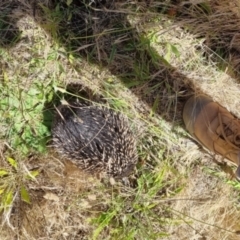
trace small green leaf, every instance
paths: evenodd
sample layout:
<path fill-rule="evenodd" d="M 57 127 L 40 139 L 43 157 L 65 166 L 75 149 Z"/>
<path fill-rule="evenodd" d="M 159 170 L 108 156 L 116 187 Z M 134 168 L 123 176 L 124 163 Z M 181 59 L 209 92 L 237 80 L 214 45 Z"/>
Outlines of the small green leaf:
<path fill-rule="evenodd" d="M 9 192 L 7 192 L 5 196 L 4 196 L 2 200 L 4 207 L 7 207 L 11 205 L 13 200 L 13 193 L 11 189 Z"/>
<path fill-rule="evenodd" d="M 31 171 L 30 170 L 31 176 L 35 177 L 39 175 L 39 171 L 37 170 L 33 171 Z"/>
<path fill-rule="evenodd" d="M 15 168 L 17 171 L 18 166 L 16 160 L 12 159 L 14 158 L 7 157 L 7 160 L 11 166 Z"/>
<path fill-rule="evenodd" d="M 9 82 L 8 74 L 4 71 L 3 72 L 3 78 L 4 82 Z"/>
<path fill-rule="evenodd" d="M 26 93 L 31 96 L 35 96 L 41 92 L 39 90 L 35 88 L 32 88 Z"/>
<path fill-rule="evenodd" d="M 30 173 L 28 173 L 26 177 L 29 179 L 35 179 L 35 177 L 39 175 L 39 171 L 37 170 L 33 170 L 35 171 L 30 171 Z"/>
<path fill-rule="evenodd" d="M 30 197 L 28 192 L 24 186 L 22 186 L 21 189 L 21 199 L 27 203 L 31 204 L 30 203 Z"/>
<path fill-rule="evenodd" d="M 0 195 L 6 190 L 4 189 L 0 189 Z"/>
<path fill-rule="evenodd" d="M 14 126 L 16 128 L 13 130 L 16 130 L 16 132 L 20 132 L 22 129 L 25 123 L 23 122 L 18 123 L 16 122 Z"/>
<path fill-rule="evenodd" d="M 180 55 L 179 51 L 178 51 L 177 47 L 169 43 L 166 44 L 167 49 L 167 53 L 165 54 L 164 58 L 168 63 L 171 59 L 171 55 L 173 54 L 177 57 L 181 56 Z"/>
<path fill-rule="evenodd" d="M 47 95 L 47 102 L 50 102 L 54 99 L 53 98 L 54 95 L 52 91 Z"/>
<path fill-rule="evenodd" d="M 69 54 L 69 58 L 68 59 L 71 64 L 73 64 L 75 58 L 74 57 L 72 54 Z"/>
<path fill-rule="evenodd" d="M 6 170 L 0 169 L 0 177 L 2 177 L 9 174 L 8 173 Z"/>
<path fill-rule="evenodd" d="M 73 0 L 67 0 L 67 2 L 66 2 L 68 6 L 70 6 Z"/>
<path fill-rule="evenodd" d="M 117 214 L 117 210 L 112 211 L 114 212 L 104 213 L 98 218 L 99 222 L 98 226 L 95 231 L 94 229 L 93 235 L 92 239 L 98 239 L 99 234 L 100 234 L 105 227 L 109 225 L 109 224 L 112 219 Z"/>
<path fill-rule="evenodd" d="M 154 116 L 154 115 L 157 111 L 159 105 L 160 99 L 159 101 L 159 97 L 158 94 L 155 98 L 155 100 L 153 106 L 149 115 L 151 116 L 149 116 L 150 118 Z"/>
<path fill-rule="evenodd" d="M 180 53 L 177 48 L 177 47 L 171 44 L 171 49 L 173 53 L 174 53 L 176 57 L 180 57 Z"/>
<path fill-rule="evenodd" d="M 171 57 L 171 46 L 168 42 L 166 46 L 167 46 L 167 52 L 164 57 L 164 58 L 168 63 L 170 61 Z"/>

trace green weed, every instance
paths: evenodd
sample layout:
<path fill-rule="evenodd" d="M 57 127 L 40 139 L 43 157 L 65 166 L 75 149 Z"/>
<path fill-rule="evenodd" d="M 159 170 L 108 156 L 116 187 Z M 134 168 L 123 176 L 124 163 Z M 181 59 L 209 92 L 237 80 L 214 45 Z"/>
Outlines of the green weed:
<path fill-rule="evenodd" d="M 92 239 L 98 239 L 102 232 L 108 233 L 108 239 L 158 239 L 169 236 L 164 226 L 169 224 L 173 224 L 175 223 L 171 220 L 172 216 L 168 208 L 168 200 L 181 190 L 179 189 L 171 189 L 174 191 L 169 191 L 169 194 L 165 195 L 166 191 L 171 188 L 170 186 L 175 185 L 178 180 L 177 178 L 167 181 L 166 180 L 166 175 L 170 173 L 171 170 L 167 165 L 159 171 L 154 173 L 146 173 L 140 176 L 137 182 L 138 187 L 135 189 L 122 190 L 121 194 L 118 192 L 112 191 L 112 197 L 109 208 L 106 212 L 102 212 L 98 217 L 91 221 L 97 226 L 93 233 Z"/>
<path fill-rule="evenodd" d="M 0 110 L 0 121 L 4 130 L 2 134 L 4 138 L 8 139 L 10 145 L 15 149 L 17 149 L 26 154 L 34 150 L 34 151 L 45 152 L 46 142 L 50 134 L 48 127 L 44 124 L 43 120 L 43 111 L 46 103 L 50 102 L 53 96 L 51 86 L 46 87 L 42 84 L 38 82 L 33 83 L 30 88 L 26 89 L 18 83 L 18 79 L 15 79 L 15 83 L 10 82 L 5 79 L 4 83 L 0 83 L 0 92 L 2 97 L 0 100 L 1 109 Z"/>
<path fill-rule="evenodd" d="M 6 157 L 6 162 L 3 167 L 0 168 L 0 211 L 8 212 L 11 208 L 15 200 L 19 198 L 19 195 L 21 200 L 29 204 L 31 203 L 31 201 L 29 193 L 26 186 L 27 182 L 31 180 L 35 180 L 36 176 L 38 176 L 39 172 L 37 171 L 29 171 L 23 163 L 23 162 L 18 161 L 13 158 L 9 157 Z"/>

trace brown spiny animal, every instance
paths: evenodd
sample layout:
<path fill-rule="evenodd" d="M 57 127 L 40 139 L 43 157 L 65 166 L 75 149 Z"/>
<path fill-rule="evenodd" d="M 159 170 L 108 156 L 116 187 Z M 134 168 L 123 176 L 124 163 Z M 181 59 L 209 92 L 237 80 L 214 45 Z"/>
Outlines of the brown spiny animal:
<path fill-rule="evenodd" d="M 72 161 L 78 166 L 91 172 L 103 172 L 115 178 L 122 178 L 130 175 L 133 171 L 137 162 L 137 156 L 136 145 L 134 136 L 129 127 L 127 119 L 123 115 L 105 107 L 96 106 L 78 102 L 73 102 L 66 105 L 60 105 L 57 109 L 53 122 L 52 128 L 53 144 L 57 151 Z"/>

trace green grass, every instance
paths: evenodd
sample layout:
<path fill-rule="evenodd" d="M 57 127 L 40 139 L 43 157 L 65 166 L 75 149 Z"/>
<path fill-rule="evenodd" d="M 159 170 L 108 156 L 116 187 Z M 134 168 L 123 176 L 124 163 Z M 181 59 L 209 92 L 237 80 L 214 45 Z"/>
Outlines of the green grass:
<path fill-rule="evenodd" d="M 11 212 L 14 205 L 18 202 L 24 202 L 31 205 L 31 197 L 28 189 L 28 185 L 30 181 L 36 181 L 36 177 L 39 173 L 37 170 L 31 171 L 28 170 L 24 162 L 18 159 L 18 161 L 10 157 L 6 157 L 5 162 L 2 162 L 3 164 L 0 169 L 0 211 L 4 217 L 4 221 L 9 223 L 11 228 Z"/>
<path fill-rule="evenodd" d="M 45 151 L 47 139 L 50 135 L 48 127 L 43 123 L 43 115 L 44 105 L 52 98 L 47 94 L 50 92 L 49 89 L 44 89 L 44 87 L 37 83 L 32 85 L 27 91 L 18 86 L 17 79 L 16 80 L 16 84 L 7 84 L 5 81 L 5 88 L 1 84 L 1 94 L 3 97 L 0 102 L 2 107 L 0 112 L 1 116 L 0 119 L 4 128 L 8 128 L 9 125 L 12 128 L 8 129 L 3 137 L 9 139 L 11 147 L 21 152 L 26 154 L 30 152 L 35 150 L 41 152 Z"/>
<path fill-rule="evenodd" d="M 0 119 L 3 131 L 0 132 L 1 136 L 7 139 L 12 148 L 26 154 L 32 151 L 42 152 L 46 150 L 46 142 L 50 134 L 47 119 L 44 119 L 44 113 L 45 105 L 49 104 L 53 99 L 54 92 L 53 91 L 53 82 L 43 82 L 38 78 L 23 81 L 22 77 L 24 77 L 25 72 L 21 72 L 25 66 L 21 66 L 16 70 L 19 74 L 19 75 L 3 70 L 3 78 L 0 84 L 0 92 L 2 96 L 0 102 L 1 106 L 0 113 Z M 44 67 L 45 61 L 38 59 L 32 59 L 28 65 L 29 69 L 29 76 L 35 73 L 36 69 Z M 7 55 L 6 51 L 2 49 L 2 55 L 4 55 L 9 63 L 13 61 L 13 57 Z"/>
<path fill-rule="evenodd" d="M 108 200 L 108 207 L 107 211 L 101 212 L 99 213 L 98 217 L 90 220 L 96 227 L 91 238 L 94 239 L 104 238 L 108 235 L 107 239 L 156 239 L 168 236 L 165 226 L 177 224 L 172 218 L 172 212 L 168 204 L 172 197 L 174 197 L 177 193 L 181 191 L 181 188 L 175 188 L 172 186 L 177 186 L 177 182 L 181 180 L 181 176 L 170 179 L 166 176 L 173 172 L 172 171 L 169 166 L 163 166 L 163 168 L 157 172 L 144 172 L 137 180 L 137 187 L 136 189 L 125 187 L 121 187 L 117 188 L 113 186 L 111 194 L 111 199 Z M 169 190 L 169 194 L 165 193 Z"/>

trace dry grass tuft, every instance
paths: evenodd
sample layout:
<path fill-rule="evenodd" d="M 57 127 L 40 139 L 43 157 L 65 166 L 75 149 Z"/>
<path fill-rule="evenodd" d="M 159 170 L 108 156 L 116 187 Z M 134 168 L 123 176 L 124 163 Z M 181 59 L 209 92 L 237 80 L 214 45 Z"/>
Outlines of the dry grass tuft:
<path fill-rule="evenodd" d="M 75 239 L 81 237 L 81 239 L 87 239 L 89 233 L 92 228 L 88 221 L 89 211 L 97 211 L 98 202 L 97 198 L 101 197 L 101 191 L 99 191 L 101 186 L 100 182 L 68 163 L 64 166 L 57 158 L 47 156 L 49 157 L 45 159 L 41 159 L 41 164 L 44 164 L 42 176 L 38 185 L 34 185 L 33 195 L 39 195 L 34 199 L 33 204 L 24 211 L 24 216 L 20 228 L 22 233 L 21 236 L 26 239 L 33 237 L 37 239 L 41 238 L 48 239 Z M 95 196 L 91 189 L 95 189 Z M 38 194 L 39 191 L 42 194 Z"/>
<path fill-rule="evenodd" d="M 227 1 L 223 0 L 221 1 L 217 1 L 201 2 L 189 4 L 186 2 L 179 3 L 176 9 L 176 24 L 186 29 L 196 36 L 196 38 L 204 40 L 205 47 L 204 52 L 208 58 L 213 59 L 223 71 L 225 71 L 232 76 L 239 78 L 239 39 L 239 31 L 240 7 L 238 1 Z"/>
<path fill-rule="evenodd" d="M 183 239 L 230 239 L 237 239 L 240 237 L 235 233 L 239 230 L 240 224 L 234 220 L 237 208 L 229 198 L 232 193 L 228 185 L 221 183 L 215 178 L 204 173 L 198 169 L 194 169 L 188 178 L 193 179 L 188 182 L 183 192 L 178 197 L 186 200 L 176 202 L 176 203 L 173 207 L 176 212 L 176 216 L 182 215 L 183 216 L 187 216 L 184 224 L 180 224 L 177 228 L 172 229 L 173 233 L 172 237 L 169 239 L 176 239 L 179 235 Z"/>

